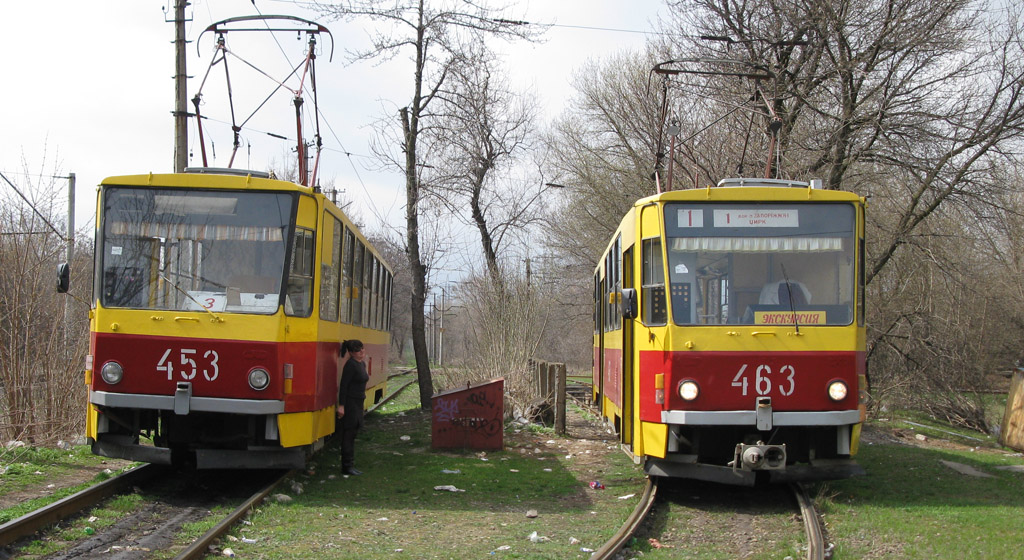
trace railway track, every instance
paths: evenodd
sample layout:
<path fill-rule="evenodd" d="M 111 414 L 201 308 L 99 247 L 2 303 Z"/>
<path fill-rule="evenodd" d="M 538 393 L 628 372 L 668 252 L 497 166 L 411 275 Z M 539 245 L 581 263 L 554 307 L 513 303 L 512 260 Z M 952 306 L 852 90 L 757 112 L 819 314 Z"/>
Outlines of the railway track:
<path fill-rule="evenodd" d="M 658 498 L 658 477 L 648 477 L 641 499 L 633 511 L 613 537 L 592 554 L 591 560 L 610 560 L 633 539 L 641 525 L 656 505 Z M 798 505 L 806 536 L 808 550 L 806 556 L 807 560 L 826 560 L 824 536 L 819 517 L 807 492 L 806 487 L 801 484 L 793 483 L 789 487 Z"/>
<path fill-rule="evenodd" d="M 49 528 L 81 515 L 114 496 L 151 488 L 153 484 L 187 476 L 164 466 L 145 464 L 20 517 L 0 525 L 0 558 L 6 557 L 4 548 L 30 536 L 40 534 Z M 211 504 L 189 504 L 187 498 L 180 500 L 171 498 L 176 492 L 172 481 L 170 491 L 155 491 L 159 495 L 166 495 L 167 499 L 156 499 L 157 504 L 141 508 L 152 512 L 151 519 L 140 521 L 148 526 L 145 532 L 156 536 L 141 544 L 131 540 L 129 523 L 116 523 L 112 531 L 102 530 L 67 550 L 57 554 L 57 558 L 74 558 L 99 552 L 126 551 L 133 552 L 132 558 L 144 557 L 147 550 L 154 549 L 153 539 L 167 540 L 187 522 L 206 516 Z M 275 471 L 262 477 L 269 480 L 250 481 L 249 486 L 259 487 L 247 497 L 236 497 L 232 501 L 240 504 L 214 526 L 176 556 L 178 560 L 199 558 L 209 553 L 210 547 L 271 493 L 292 471 Z M 416 381 L 415 378 L 396 389 L 367 411 L 370 412 L 387 403 Z M 146 517 L 142 512 L 133 512 L 132 518 Z M 407 374 L 412 370 L 402 372 L 392 377 Z M 189 486 L 191 482 L 183 481 L 182 486 Z"/>
<path fill-rule="evenodd" d="M 213 508 L 224 503 L 240 503 L 237 507 L 176 557 L 180 559 L 198 558 L 208 553 L 209 547 L 258 504 L 288 475 L 289 471 L 255 471 L 242 478 L 235 473 L 181 473 L 159 465 L 143 465 L 6 523 L 0 527 L 0 546 L 8 547 L 35 535 L 45 538 L 49 527 L 64 525 L 74 518 L 86 515 L 107 499 L 120 495 L 139 494 L 145 496 L 132 503 L 132 511 L 98 527 L 89 526 L 84 533 L 85 537 L 47 557 L 61 559 L 91 557 L 101 554 L 117 557 L 146 558 L 152 550 L 163 550 L 174 546 L 175 538 L 185 524 L 207 518 Z M 0 557 L 6 557 L 6 548 Z"/>

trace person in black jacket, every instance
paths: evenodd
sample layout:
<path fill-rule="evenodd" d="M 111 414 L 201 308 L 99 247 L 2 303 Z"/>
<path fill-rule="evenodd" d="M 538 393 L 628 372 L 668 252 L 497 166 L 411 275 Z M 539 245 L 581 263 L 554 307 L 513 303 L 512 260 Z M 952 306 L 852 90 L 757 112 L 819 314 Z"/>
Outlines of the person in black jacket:
<path fill-rule="evenodd" d="M 369 378 L 364 360 L 365 352 L 362 341 L 357 340 L 343 341 L 340 349 L 339 366 L 342 370 L 338 396 L 337 417 L 340 423 L 342 473 L 348 475 L 359 475 L 363 473 L 354 468 L 354 444 L 357 432 L 363 424 L 365 393 Z"/>

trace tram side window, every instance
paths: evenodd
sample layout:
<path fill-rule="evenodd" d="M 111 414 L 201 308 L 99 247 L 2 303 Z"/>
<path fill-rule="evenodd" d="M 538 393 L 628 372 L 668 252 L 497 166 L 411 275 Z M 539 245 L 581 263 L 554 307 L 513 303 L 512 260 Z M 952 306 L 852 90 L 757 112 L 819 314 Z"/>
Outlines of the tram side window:
<path fill-rule="evenodd" d="M 347 323 L 351 323 L 351 300 L 353 296 L 352 291 L 352 278 L 354 262 L 354 248 L 355 238 L 352 231 L 346 228 L 344 235 L 344 241 L 343 256 L 344 260 L 342 280 L 340 309 L 342 322 Z"/>
<path fill-rule="evenodd" d="M 363 298 L 363 326 L 372 328 L 372 302 L 374 297 L 373 290 L 373 274 L 375 259 L 367 250 L 364 260 L 364 268 L 363 287 L 364 291 Z"/>
<path fill-rule="evenodd" d="M 642 321 L 647 325 L 663 325 L 667 323 L 667 311 L 665 287 L 665 278 L 661 256 L 661 242 L 660 238 L 642 240 L 642 265 L 641 278 L 642 300 Z"/>
<path fill-rule="evenodd" d="M 352 280 L 353 284 L 352 291 L 352 325 L 362 325 L 363 315 L 363 275 L 365 248 L 361 241 L 356 240 L 354 263 L 352 274 Z"/>
<path fill-rule="evenodd" d="M 291 266 L 289 270 L 289 275 L 286 298 L 286 313 L 293 316 L 309 316 L 311 311 L 314 256 L 314 235 L 312 231 L 298 227 L 295 232 Z"/>
<path fill-rule="evenodd" d="M 325 224 L 330 222 L 333 226 L 330 238 L 331 247 L 324 247 L 323 254 L 330 255 L 330 262 L 321 264 L 320 316 L 322 320 L 333 321 L 338 321 L 339 295 L 341 268 L 341 258 L 343 227 L 342 223 L 334 217 L 329 220 L 325 220 Z M 324 236 L 325 244 L 328 238 Z"/>

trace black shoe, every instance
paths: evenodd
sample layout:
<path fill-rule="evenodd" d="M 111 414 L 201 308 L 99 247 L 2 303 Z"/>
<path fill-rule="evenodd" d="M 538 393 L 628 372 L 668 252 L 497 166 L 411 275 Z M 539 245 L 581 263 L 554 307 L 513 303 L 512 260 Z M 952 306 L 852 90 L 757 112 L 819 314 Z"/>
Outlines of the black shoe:
<path fill-rule="evenodd" d="M 357 476 L 364 474 L 360 471 L 354 468 L 346 468 L 342 470 L 342 474 L 346 475 Z"/>

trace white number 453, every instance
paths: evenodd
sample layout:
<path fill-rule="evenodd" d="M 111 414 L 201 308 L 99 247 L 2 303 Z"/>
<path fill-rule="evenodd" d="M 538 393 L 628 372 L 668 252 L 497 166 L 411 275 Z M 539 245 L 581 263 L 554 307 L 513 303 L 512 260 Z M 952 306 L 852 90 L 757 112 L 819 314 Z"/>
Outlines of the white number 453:
<path fill-rule="evenodd" d="M 179 352 L 180 359 L 177 365 L 181 366 L 178 372 L 183 380 L 193 380 L 200 371 L 206 380 L 212 381 L 218 378 L 219 372 L 218 360 L 219 356 L 215 350 L 206 350 L 199 359 L 199 350 L 183 348 Z M 174 349 L 168 348 L 163 354 L 156 366 L 157 372 L 166 372 L 168 380 L 173 380 L 175 371 L 175 360 L 169 359 Z M 202 369 L 196 359 L 202 362 Z"/>

